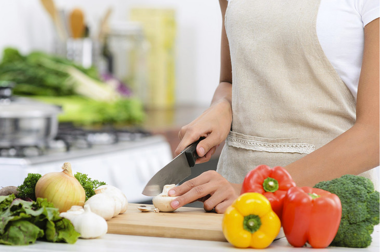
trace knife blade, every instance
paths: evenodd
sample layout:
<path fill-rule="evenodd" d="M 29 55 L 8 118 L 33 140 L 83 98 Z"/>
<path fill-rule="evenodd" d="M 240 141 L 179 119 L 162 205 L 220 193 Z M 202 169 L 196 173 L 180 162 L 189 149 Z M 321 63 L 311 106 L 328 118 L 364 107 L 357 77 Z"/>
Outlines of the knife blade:
<path fill-rule="evenodd" d="M 191 175 L 191 169 L 195 164 L 196 159 L 199 158 L 196 151 L 196 148 L 199 142 L 205 138 L 203 137 L 198 140 L 187 147 L 177 156 L 168 164 L 156 173 L 149 181 L 145 187 L 142 193 L 147 196 L 155 196 L 161 193 L 163 189 L 164 185 L 171 184 L 177 184 L 183 180 L 187 177 Z"/>

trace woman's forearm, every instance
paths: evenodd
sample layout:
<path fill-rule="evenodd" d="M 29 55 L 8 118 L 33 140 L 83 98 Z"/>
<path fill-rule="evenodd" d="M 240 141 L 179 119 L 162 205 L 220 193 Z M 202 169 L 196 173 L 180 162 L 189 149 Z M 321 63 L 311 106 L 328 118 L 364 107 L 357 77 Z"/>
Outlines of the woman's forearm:
<path fill-rule="evenodd" d="M 292 163 L 285 167 L 291 175 L 298 186 L 312 186 L 321 181 L 329 180 L 340 177 L 345 174 L 352 174 L 357 175 L 379 165 L 379 132 L 375 127 L 357 124 L 347 131 L 324 146 L 318 149 L 312 153 Z"/>
<path fill-rule="evenodd" d="M 232 89 L 232 84 L 228 82 L 220 82 L 220 83 L 215 91 L 211 104 L 211 105 L 215 103 L 220 102 L 220 100 L 227 100 L 231 105 Z"/>

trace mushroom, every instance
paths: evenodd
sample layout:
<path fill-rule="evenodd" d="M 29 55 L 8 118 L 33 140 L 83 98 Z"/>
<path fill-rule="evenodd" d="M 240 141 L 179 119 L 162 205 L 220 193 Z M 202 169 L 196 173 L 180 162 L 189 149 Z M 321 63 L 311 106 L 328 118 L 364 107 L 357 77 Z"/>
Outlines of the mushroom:
<path fill-rule="evenodd" d="M 176 210 L 172 208 L 170 204 L 173 200 L 177 198 L 178 197 L 172 197 L 168 196 L 168 194 L 169 190 L 175 187 L 175 184 L 171 184 L 169 185 L 165 185 L 162 193 L 158 195 L 153 198 L 153 204 L 159 211 L 164 212 L 172 212 Z"/>

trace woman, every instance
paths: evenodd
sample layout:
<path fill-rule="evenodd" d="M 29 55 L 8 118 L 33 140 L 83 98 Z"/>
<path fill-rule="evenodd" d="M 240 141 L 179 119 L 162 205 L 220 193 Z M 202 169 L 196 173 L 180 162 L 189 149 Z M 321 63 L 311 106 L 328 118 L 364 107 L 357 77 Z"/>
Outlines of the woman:
<path fill-rule="evenodd" d="M 254 0 L 219 0 L 223 17 L 220 83 L 215 92 L 210 108 L 194 121 L 183 127 L 179 133 L 181 140 L 175 154 L 180 153 L 185 147 L 203 136 L 207 137 L 197 145 L 198 163 L 208 161 L 218 145 L 226 140 L 218 165 L 217 172 L 206 172 L 174 189 L 168 194 L 180 196 L 171 204 L 177 208 L 207 195 L 212 196 L 203 203 L 206 210 L 214 209 L 221 214 L 240 193 L 242 181 L 247 173 L 257 165 L 282 166 L 286 168 L 298 186 L 312 186 L 320 181 L 333 179 L 346 174 L 360 174 L 370 178 L 376 183 L 373 167 L 379 166 L 379 2 L 374 0 L 344 0 L 340 1 L 318 0 Z"/>

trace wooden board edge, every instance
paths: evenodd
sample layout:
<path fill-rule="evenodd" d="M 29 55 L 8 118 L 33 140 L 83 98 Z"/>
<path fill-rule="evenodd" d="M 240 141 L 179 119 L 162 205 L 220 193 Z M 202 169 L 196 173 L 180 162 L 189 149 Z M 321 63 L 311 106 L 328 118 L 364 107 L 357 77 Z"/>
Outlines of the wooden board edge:
<path fill-rule="evenodd" d="M 113 226 L 108 228 L 107 234 L 113 234 L 132 235 L 145 236 L 158 237 L 173 238 L 188 239 L 197 240 L 201 240 L 218 241 L 227 242 L 222 232 L 218 231 L 203 230 L 199 230 L 183 228 L 178 229 L 174 227 L 172 231 L 168 231 L 166 227 L 154 227 L 154 228 L 146 226 L 144 230 L 141 229 L 141 225 L 136 225 L 130 224 L 127 226 L 120 224 L 114 223 Z"/>

